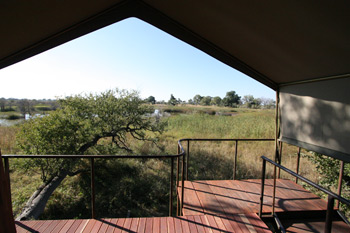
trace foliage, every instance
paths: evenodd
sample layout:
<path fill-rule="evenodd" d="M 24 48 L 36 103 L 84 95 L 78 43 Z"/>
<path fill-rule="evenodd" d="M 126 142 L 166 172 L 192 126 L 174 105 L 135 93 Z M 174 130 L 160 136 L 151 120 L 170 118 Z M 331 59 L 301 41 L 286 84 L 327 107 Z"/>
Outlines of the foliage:
<path fill-rule="evenodd" d="M 316 166 L 316 168 L 321 177 L 320 178 L 320 185 L 328 189 L 336 191 L 338 187 L 339 181 L 340 160 L 337 160 L 327 156 L 314 152 L 310 152 L 310 155 L 308 155 L 308 159 L 313 162 Z M 350 198 L 350 164 L 346 163 L 345 162 L 344 169 L 342 189 L 342 196 L 348 199 Z M 350 207 L 346 206 L 347 205 L 342 205 L 343 210 L 350 216 Z"/>
<path fill-rule="evenodd" d="M 156 100 L 154 96 L 149 96 L 145 101 L 148 103 L 155 104 L 156 102 Z"/>
<path fill-rule="evenodd" d="M 229 107 L 235 107 L 239 104 L 240 100 L 241 97 L 237 94 L 236 93 L 235 91 L 230 91 L 226 93 L 226 95 L 222 100 L 223 105 Z"/>
<path fill-rule="evenodd" d="M 194 96 L 193 101 L 193 102 L 195 105 L 199 105 L 203 97 L 200 95 L 198 94 Z"/>
<path fill-rule="evenodd" d="M 146 115 L 153 112 L 153 108 L 149 105 L 145 105 L 136 92 L 128 92 L 124 90 L 111 90 L 97 95 L 92 94 L 85 96 L 78 95 L 59 100 L 60 108 L 46 116 L 34 118 L 26 122 L 22 125 L 17 137 L 17 142 L 18 146 L 23 153 L 29 154 L 70 155 L 93 154 L 116 154 L 122 151 L 132 152 L 127 142 L 127 137 L 130 136 L 138 140 L 145 140 L 156 142 L 157 138 L 145 134 L 148 131 L 155 132 L 154 136 L 163 131 L 164 125 L 161 123 L 157 123 Z M 40 167 L 42 172 L 41 176 L 44 182 L 48 181 L 62 170 L 67 170 L 73 172 L 80 160 L 74 160 L 70 161 L 61 159 L 35 159 L 29 161 L 25 164 L 25 168 Z"/>
<path fill-rule="evenodd" d="M 213 105 L 220 106 L 222 101 L 222 99 L 218 96 L 214 97 L 213 97 L 211 101 L 211 105 Z"/>
<path fill-rule="evenodd" d="M 200 102 L 200 104 L 205 106 L 209 106 L 212 100 L 212 97 L 208 96 L 206 96 L 202 98 Z"/>
<path fill-rule="evenodd" d="M 174 106 L 178 104 L 178 100 L 175 98 L 173 94 L 172 93 L 168 102 L 169 105 L 173 105 Z"/>

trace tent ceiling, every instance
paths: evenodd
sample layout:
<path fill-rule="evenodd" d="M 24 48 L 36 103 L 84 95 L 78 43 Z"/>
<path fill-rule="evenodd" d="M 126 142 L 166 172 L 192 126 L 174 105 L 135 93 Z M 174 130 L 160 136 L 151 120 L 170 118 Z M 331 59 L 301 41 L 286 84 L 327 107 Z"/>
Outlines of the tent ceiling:
<path fill-rule="evenodd" d="M 132 16 L 137 17 L 153 25 L 198 48 L 274 89 L 284 83 L 350 74 L 350 2 L 344 1 L 258 1 L 245 1 L 173 0 L 151 0 L 137 1 L 129 0 L 125 1 L 115 0 L 94 1 L 72 0 L 53 1 L 37 0 L 17 0 L 0 2 L 1 27 L 0 47 L 0 68 L 2 68 L 113 23 Z"/>

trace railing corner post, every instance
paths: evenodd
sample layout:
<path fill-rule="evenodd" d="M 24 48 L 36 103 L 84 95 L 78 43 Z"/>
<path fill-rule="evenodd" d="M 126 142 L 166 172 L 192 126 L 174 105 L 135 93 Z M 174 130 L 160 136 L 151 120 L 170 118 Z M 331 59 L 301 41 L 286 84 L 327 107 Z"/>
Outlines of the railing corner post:
<path fill-rule="evenodd" d="M 331 233 L 332 225 L 332 221 L 334 209 L 334 197 L 330 195 L 328 195 L 327 209 L 326 216 L 325 229 L 325 233 Z"/>

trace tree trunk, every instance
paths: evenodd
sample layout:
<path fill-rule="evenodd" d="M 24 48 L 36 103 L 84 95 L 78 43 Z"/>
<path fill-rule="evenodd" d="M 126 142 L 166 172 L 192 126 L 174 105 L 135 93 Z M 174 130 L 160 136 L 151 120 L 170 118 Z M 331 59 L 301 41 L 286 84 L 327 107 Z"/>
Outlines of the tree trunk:
<path fill-rule="evenodd" d="M 33 219 L 36 219 L 41 215 L 44 210 L 48 200 L 57 187 L 58 187 L 68 174 L 68 171 L 61 171 L 60 173 L 48 182 L 40 186 L 33 194 L 27 202 L 26 205 L 19 216 L 15 219 L 18 221 L 23 220 Z"/>

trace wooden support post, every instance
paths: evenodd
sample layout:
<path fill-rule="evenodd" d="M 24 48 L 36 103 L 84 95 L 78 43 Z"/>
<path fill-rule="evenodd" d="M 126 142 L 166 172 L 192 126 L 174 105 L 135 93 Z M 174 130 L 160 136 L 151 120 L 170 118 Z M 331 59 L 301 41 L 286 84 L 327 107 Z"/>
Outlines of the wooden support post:
<path fill-rule="evenodd" d="M 1 150 L 0 151 L 0 217 L 0 232 L 13 233 L 17 232 L 16 231 L 14 220 L 13 216 L 10 190 L 7 188 L 9 187 L 8 180 L 6 177 L 3 165 Z"/>

